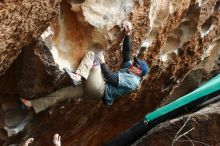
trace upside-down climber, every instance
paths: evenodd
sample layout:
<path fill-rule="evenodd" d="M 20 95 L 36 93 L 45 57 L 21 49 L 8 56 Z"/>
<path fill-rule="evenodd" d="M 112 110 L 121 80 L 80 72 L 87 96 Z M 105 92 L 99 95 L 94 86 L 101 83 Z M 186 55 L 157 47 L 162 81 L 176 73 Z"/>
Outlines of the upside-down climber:
<path fill-rule="evenodd" d="M 138 88 L 140 84 L 143 77 L 148 73 L 149 69 L 147 63 L 143 60 L 138 59 L 134 57 L 133 62 L 131 59 L 131 48 L 130 35 L 132 30 L 132 26 L 130 22 L 126 22 L 123 24 L 125 35 L 123 43 L 123 63 L 122 68 L 115 72 L 111 72 L 105 62 L 102 45 L 98 44 L 95 44 L 96 50 L 87 52 L 83 59 L 77 68 L 75 72 L 71 72 L 65 67 L 64 70 L 69 78 L 70 78 L 72 82 L 72 86 L 66 87 L 58 90 L 50 94 L 45 96 L 38 99 L 29 100 L 22 98 L 21 99 L 22 102 L 26 107 L 34 109 L 35 113 L 38 113 L 59 102 L 69 98 L 82 97 L 86 95 L 88 97 L 93 97 L 103 99 L 107 105 L 112 105 L 115 99 L 120 96 L 130 93 Z"/>

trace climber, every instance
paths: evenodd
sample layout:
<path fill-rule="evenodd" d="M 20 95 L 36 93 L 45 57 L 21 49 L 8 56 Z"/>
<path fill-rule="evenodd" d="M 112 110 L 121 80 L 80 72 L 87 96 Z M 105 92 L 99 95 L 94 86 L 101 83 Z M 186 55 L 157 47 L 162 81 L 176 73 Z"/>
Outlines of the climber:
<path fill-rule="evenodd" d="M 24 98 L 20 98 L 22 102 L 26 107 L 34 109 L 35 113 L 42 111 L 56 103 L 65 99 L 69 98 L 82 97 L 84 94 L 84 97 L 95 97 L 102 98 L 104 102 L 108 105 L 112 105 L 114 100 L 118 97 L 126 94 L 130 93 L 138 88 L 142 79 L 148 72 L 149 68 L 146 62 L 135 57 L 132 63 L 131 58 L 131 52 L 130 35 L 132 30 L 132 26 L 130 22 L 124 22 L 123 24 L 125 35 L 122 52 L 123 54 L 123 65 L 121 69 L 115 72 L 111 72 L 105 62 L 102 46 L 96 43 L 93 47 L 97 47 L 95 51 L 90 51 L 86 54 L 78 67 L 75 72 L 71 72 L 67 68 L 63 68 L 67 75 L 71 80 L 73 86 L 63 88 L 52 93 L 44 97 L 38 99 L 28 100 Z M 85 80 L 84 84 L 81 84 L 83 80 Z"/>
<path fill-rule="evenodd" d="M 61 136 L 59 134 L 55 134 L 53 140 L 53 142 L 54 146 L 61 146 Z M 23 146 L 27 146 L 32 143 L 33 143 L 34 139 L 35 138 L 30 138 L 26 140 Z"/>

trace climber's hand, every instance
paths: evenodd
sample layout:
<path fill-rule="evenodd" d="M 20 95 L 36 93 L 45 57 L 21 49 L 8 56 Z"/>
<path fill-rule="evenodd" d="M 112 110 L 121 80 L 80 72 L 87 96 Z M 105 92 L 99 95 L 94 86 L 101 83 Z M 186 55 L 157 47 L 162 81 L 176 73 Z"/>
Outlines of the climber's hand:
<path fill-rule="evenodd" d="M 123 23 L 123 27 L 125 31 L 126 36 L 127 35 L 130 35 L 132 31 L 132 26 L 131 22 L 127 21 L 126 21 L 124 22 Z"/>
<path fill-rule="evenodd" d="M 60 134 L 55 134 L 53 140 L 54 145 L 57 146 L 61 146 L 61 136 L 58 135 Z"/>
<path fill-rule="evenodd" d="M 34 141 L 34 138 L 30 138 L 26 140 L 24 145 L 22 146 L 27 146 Z"/>

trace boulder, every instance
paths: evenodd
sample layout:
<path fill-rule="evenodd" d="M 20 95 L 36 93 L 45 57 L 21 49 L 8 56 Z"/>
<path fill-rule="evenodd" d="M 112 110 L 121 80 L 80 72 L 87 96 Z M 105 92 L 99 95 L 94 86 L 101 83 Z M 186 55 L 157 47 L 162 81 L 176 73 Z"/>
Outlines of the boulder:
<path fill-rule="evenodd" d="M 1 42 L 6 44 L 4 48 L 11 49 L 15 52 L 7 51 L 4 54 L 11 57 L 4 57 L 0 59 L 2 67 L 0 81 L 0 136 L 1 134 L 0 143 L 4 145 L 15 144 L 20 144 L 29 137 L 35 137 L 35 146 L 46 145 L 52 145 L 52 138 L 55 133 L 59 133 L 62 137 L 62 145 L 80 145 L 84 146 L 88 145 L 97 146 L 102 145 L 117 136 L 123 131 L 133 125 L 136 121 L 140 120 L 143 116 L 162 104 L 164 99 L 170 96 L 189 74 L 204 60 L 213 60 L 207 62 L 213 62 L 218 61 L 218 55 L 212 58 L 209 54 L 215 50 L 213 54 L 218 54 L 220 27 L 219 21 L 220 17 L 218 0 L 206 0 L 202 1 L 192 0 L 178 1 L 180 0 L 153 0 L 149 1 L 139 0 L 122 0 L 124 1 L 113 0 L 109 1 L 99 0 L 99 6 L 95 0 L 64 0 L 60 3 L 57 1 L 38 1 L 30 2 L 31 7 L 25 7 L 28 2 L 24 1 L 15 2 L 13 1 L 5 0 L 0 2 L 1 14 L 13 11 L 8 18 L 6 15 L 1 15 L 0 28 L 4 28 L 2 34 L 8 37 L 9 43 L 5 37 L 0 38 Z M 34 98 L 38 98 L 58 89 L 70 85 L 62 70 L 63 67 L 68 67 L 74 71 L 84 55 L 87 51 L 93 49 L 91 46 L 96 42 L 102 44 L 105 51 L 106 61 L 112 70 L 117 70 L 121 64 L 121 47 L 123 39 L 123 35 L 122 22 L 127 19 L 133 23 L 132 44 L 132 53 L 138 53 L 139 57 L 147 61 L 150 66 L 149 76 L 143 80 L 139 90 L 131 94 L 118 98 L 115 102 L 113 106 L 106 106 L 100 99 L 94 100 L 88 100 L 81 98 L 77 98 L 73 100 L 68 100 L 58 104 L 47 110 L 36 115 L 20 111 L 18 107 L 18 97 Z M 14 25 L 8 25 L 4 22 L 13 22 L 12 19 L 17 24 L 23 24 L 14 29 Z M 213 66 L 209 67 L 204 65 L 210 72 L 215 70 Z M 203 77 L 211 78 L 211 73 L 207 76 Z M 13 6 L 20 9 L 15 9 L 11 10 Z M 22 14 L 22 18 L 16 16 Z M 59 16 L 56 15 L 60 9 Z"/>

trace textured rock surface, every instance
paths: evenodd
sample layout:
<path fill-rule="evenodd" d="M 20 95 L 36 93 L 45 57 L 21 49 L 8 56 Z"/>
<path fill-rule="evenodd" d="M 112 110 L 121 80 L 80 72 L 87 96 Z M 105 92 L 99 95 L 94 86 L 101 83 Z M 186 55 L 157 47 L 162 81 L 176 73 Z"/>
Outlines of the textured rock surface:
<path fill-rule="evenodd" d="M 220 16 L 218 0 L 206 0 L 202 1 L 190 0 L 178 1 L 180 0 L 153 0 L 151 1 L 133 0 L 132 8 L 121 1 L 114 1 L 110 4 L 106 1 L 100 1 L 100 8 L 103 12 L 112 12 L 110 7 L 116 3 L 127 9 L 123 10 L 119 9 L 117 13 L 118 18 L 129 18 L 133 24 L 134 28 L 132 36 L 133 48 L 133 53 L 140 49 L 140 57 L 146 60 L 151 65 L 150 75 L 147 79 L 143 81 L 141 88 L 137 92 L 127 96 L 122 97 L 115 102 L 113 106 L 108 107 L 99 100 L 93 100 L 77 99 L 59 104 L 46 111 L 34 116 L 26 125 L 21 133 L 9 137 L 9 133 L 13 134 L 13 129 L 22 128 L 19 123 L 24 116 L 21 111 L 17 110 L 17 97 L 35 98 L 48 93 L 58 88 L 68 85 L 63 73 L 59 68 L 66 66 L 74 69 L 78 64 L 85 52 L 90 49 L 93 42 L 100 42 L 104 44 L 106 48 L 106 59 L 110 66 L 113 70 L 117 69 L 121 63 L 120 55 L 121 51 L 120 47 L 122 40 L 121 21 L 103 21 L 110 19 L 110 13 L 105 19 L 103 14 L 88 20 L 89 16 L 94 16 L 85 8 L 92 8 L 98 5 L 91 0 L 70 0 L 61 2 L 61 12 L 56 21 L 50 26 L 52 36 L 44 37 L 44 41 L 48 48 L 38 42 L 32 43 L 29 47 L 23 48 L 20 56 L 8 70 L 6 74 L 0 78 L 1 113 L 0 120 L 1 132 L 0 143 L 7 145 L 10 143 L 20 143 L 29 137 L 35 137 L 35 146 L 50 145 L 53 134 L 59 132 L 62 136 L 62 141 L 64 146 L 74 145 L 81 146 L 91 145 L 94 146 L 102 145 L 107 141 L 118 135 L 137 121 L 145 114 L 161 104 L 162 99 L 170 95 L 180 84 L 187 75 L 202 61 L 215 62 L 219 56 L 209 57 L 209 52 L 219 52 L 218 48 L 220 29 L 219 23 Z M 39 29 L 34 29 L 38 35 L 32 35 L 24 38 L 30 40 L 39 36 L 49 23 L 50 19 L 43 21 L 46 23 L 38 24 Z M 214 68 L 214 62 L 213 66 L 203 65 L 210 73 Z M 100 20 L 102 22 L 101 26 L 94 24 Z M 12 42 L 21 43 L 26 42 L 22 40 Z M 15 110 L 18 116 L 13 118 Z"/>
<path fill-rule="evenodd" d="M 0 91 L 1 114 L 0 118 L 1 124 L 0 123 L 1 131 L 1 135 L 4 134 L 4 136 L 1 136 L 0 142 L 5 141 L 9 136 L 14 135 L 23 130 L 24 127 L 30 119 L 29 113 L 23 111 L 19 108 L 18 99 L 20 97 L 36 98 L 40 96 L 44 95 L 54 90 L 54 89 L 62 87 L 68 85 L 68 81 L 53 60 L 52 55 L 49 49 L 40 41 L 38 42 L 34 42 L 27 47 L 23 48 L 22 51 L 18 56 L 18 57 L 8 70 L 7 70 L 5 74 L 0 77 L 1 82 L 0 85 Z"/>
<path fill-rule="evenodd" d="M 83 13 L 85 17 L 85 20 L 89 22 L 89 23 L 97 28 L 102 29 L 109 30 L 116 25 L 121 25 L 122 21 L 127 17 L 130 12 L 133 5 L 133 1 L 131 0 L 124 0 L 120 1 L 112 0 L 107 1 L 103 0 L 87 0 L 83 3 L 82 7 Z"/>
<path fill-rule="evenodd" d="M 151 130 L 143 137 L 134 144 L 132 146 L 164 146 L 168 145 L 179 146 L 196 145 L 195 146 L 207 145 L 218 146 L 220 143 L 219 137 L 220 133 L 219 128 L 220 113 L 219 111 L 220 106 L 220 102 L 217 102 L 217 103 L 210 105 L 207 107 L 202 109 L 195 113 L 183 116 L 176 119 L 171 120 L 157 126 Z"/>
<path fill-rule="evenodd" d="M 114 0 L 107 1 L 101 0 L 97 1 L 91 0 L 86 1 L 63 1 L 61 4 L 61 12 L 58 18 L 56 24 L 52 25 L 52 30 L 54 33 L 52 44 L 53 44 L 54 56 L 56 53 L 58 57 L 57 62 L 61 67 L 68 67 L 74 70 L 77 66 L 84 55 L 87 51 L 92 49 L 92 43 L 98 42 L 102 44 L 105 48 L 110 48 L 117 47 L 114 49 L 119 51 L 119 44 L 122 39 L 120 29 L 122 22 L 127 18 L 133 4 L 131 0 L 124 0 L 120 1 Z"/>
<path fill-rule="evenodd" d="M 0 83 L 1 91 L 0 95 L 6 95 L 22 97 L 27 97 L 32 98 L 37 97 L 46 93 L 51 92 L 54 88 L 58 87 L 62 80 L 65 80 L 65 77 L 63 76 L 63 72 L 58 69 L 58 65 L 53 61 L 52 55 L 49 49 L 40 41 L 36 42 L 34 42 L 27 47 L 23 48 L 21 52 L 16 60 L 12 65 L 5 75 L 0 76 L 2 82 Z M 6 81 L 11 85 L 6 85 Z"/>
<path fill-rule="evenodd" d="M 200 85 L 208 79 L 213 76 L 219 73 L 220 73 L 220 69 L 219 58 L 220 51 L 219 47 L 220 43 L 218 41 L 213 44 L 215 45 L 211 45 L 211 49 L 208 49 L 206 55 L 202 61 L 188 74 L 179 86 L 180 87 L 176 88 L 174 92 L 165 99 L 162 103 L 162 105 L 166 104 L 196 89 Z"/>
<path fill-rule="evenodd" d="M 2 75 L 12 63 L 16 58 L 21 51 L 21 48 L 31 43 L 35 39 L 39 37 L 39 36 L 46 28 L 50 23 L 56 14 L 57 16 L 59 5 L 59 0 L 53 0 L 55 1 L 47 0 L 43 1 L 39 0 L 32 0 L 30 1 L 26 0 L 18 1 L 8 0 L 0 1 L 0 75 Z"/>

